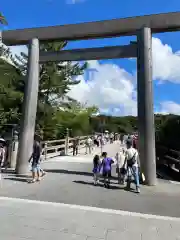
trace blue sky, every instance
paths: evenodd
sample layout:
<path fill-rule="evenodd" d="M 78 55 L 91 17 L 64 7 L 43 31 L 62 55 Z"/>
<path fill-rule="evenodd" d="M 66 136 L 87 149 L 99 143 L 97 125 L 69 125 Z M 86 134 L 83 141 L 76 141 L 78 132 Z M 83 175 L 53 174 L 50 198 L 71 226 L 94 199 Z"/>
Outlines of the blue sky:
<path fill-rule="evenodd" d="M 25 6 L 25 1 L 21 0 L 11 1 L 13 0 L 6 0 L 1 3 L 0 9 L 6 17 L 9 23 L 9 25 L 3 29 L 12 29 L 55 25 L 93 21 L 133 16 L 165 12 L 180 11 L 180 4 L 178 0 L 165 1 L 163 0 L 153 0 L 149 1 L 137 0 L 128 0 L 124 1 L 116 0 L 41 0 L 32 0 Z M 90 62 L 90 67 L 96 70 L 91 74 L 90 79 L 87 79 L 87 75 L 80 77 L 82 82 L 79 86 L 72 90 L 70 94 L 79 100 L 91 104 L 97 104 L 103 112 L 110 112 L 116 115 L 136 114 L 136 64 L 135 60 L 111 60 L 95 62 Z M 179 41 L 180 37 L 180 33 L 171 33 L 154 35 L 153 44 L 155 64 L 154 69 L 154 94 L 155 110 L 159 112 L 170 112 L 180 114 L 180 99 L 179 95 L 180 85 L 180 57 L 176 52 L 180 50 L 180 46 Z M 91 47 L 126 44 L 134 38 L 125 37 L 123 38 L 70 42 L 68 48 L 76 48 Z M 16 52 L 20 51 L 20 48 L 16 48 Z"/>

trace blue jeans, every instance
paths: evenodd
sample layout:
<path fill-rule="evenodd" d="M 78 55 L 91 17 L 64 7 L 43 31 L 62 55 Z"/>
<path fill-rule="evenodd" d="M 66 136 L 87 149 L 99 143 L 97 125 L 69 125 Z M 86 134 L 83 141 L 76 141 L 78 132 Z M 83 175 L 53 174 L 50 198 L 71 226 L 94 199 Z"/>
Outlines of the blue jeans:
<path fill-rule="evenodd" d="M 41 170 L 40 165 L 41 164 L 33 164 L 32 167 L 32 172 L 36 173 L 34 172 L 40 172 L 40 168 Z"/>
<path fill-rule="evenodd" d="M 139 180 L 139 168 L 135 166 L 131 166 L 133 167 L 128 167 L 127 171 L 128 169 L 128 178 L 129 176 L 129 170 L 131 172 L 134 178 L 136 187 L 139 188 L 140 185 Z"/>

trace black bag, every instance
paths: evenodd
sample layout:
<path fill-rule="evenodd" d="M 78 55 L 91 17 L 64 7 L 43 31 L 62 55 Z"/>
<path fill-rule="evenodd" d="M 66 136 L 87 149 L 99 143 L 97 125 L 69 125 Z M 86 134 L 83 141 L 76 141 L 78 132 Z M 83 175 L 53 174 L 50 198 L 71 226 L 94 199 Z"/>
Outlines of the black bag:
<path fill-rule="evenodd" d="M 122 175 L 126 175 L 127 171 L 123 166 L 120 170 L 120 172 Z"/>
<path fill-rule="evenodd" d="M 136 162 L 136 157 L 135 159 L 136 153 L 135 151 L 135 153 L 131 159 L 127 160 L 127 163 L 128 167 L 132 167 Z"/>

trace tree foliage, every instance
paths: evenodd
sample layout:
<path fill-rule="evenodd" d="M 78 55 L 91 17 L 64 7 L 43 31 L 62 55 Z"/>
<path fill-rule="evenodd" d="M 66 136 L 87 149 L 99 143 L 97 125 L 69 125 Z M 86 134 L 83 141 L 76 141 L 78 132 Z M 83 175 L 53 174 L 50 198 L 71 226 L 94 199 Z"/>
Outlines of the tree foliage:
<path fill-rule="evenodd" d="M 40 131 L 44 138 L 45 139 L 51 139 L 59 137 L 63 137 L 66 133 L 66 129 L 69 128 L 72 135 L 88 133 L 91 130 L 89 126 L 89 116 L 98 109 L 94 107 L 88 107 L 79 103 L 75 100 L 70 98 L 67 94 L 73 85 L 79 84 L 75 77 L 82 75 L 87 66 L 86 62 L 83 64 L 68 62 L 60 62 L 56 63 L 52 62 L 48 62 L 40 65 L 39 73 L 39 91 L 37 113 L 36 131 Z M 19 125 L 22 112 L 22 107 L 27 69 L 27 61 L 28 57 L 25 53 L 21 53 L 20 56 L 11 57 L 11 64 L 1 58 L 0 63 L 0 76 L 1 80 L 0 89 L 0 96 L 1 118 L 0 120 L 1 128 L 5 129 L 5 124 L 18 123 Z M 60 51 L 68 44 L 65 42 L 55 42 L 51 43 L 44 43 L 40 44 L 40 51 Z"/>

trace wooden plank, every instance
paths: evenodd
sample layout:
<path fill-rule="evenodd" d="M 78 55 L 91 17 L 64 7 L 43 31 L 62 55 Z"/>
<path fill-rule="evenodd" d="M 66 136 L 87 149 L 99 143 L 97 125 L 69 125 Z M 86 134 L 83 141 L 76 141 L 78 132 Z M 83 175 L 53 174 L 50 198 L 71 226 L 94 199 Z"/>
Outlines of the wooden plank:
<path fill-rule="evenodd" d="M 180 30 L 180 12 L 172 12 L 170 13 L 165 13 L 133 17 L 118 19 L 109 20 L 76 24 L 46 27 L 35 28 L 21 29 L 16 30 L 2 31 L 2 36 L 3 42 L 7 45 L 20 45 L 27 44 L 29 40 L 33 38 L 37 38 L 41 41 L 64 40 L 81 40 L 90 39 L 111 37 L 126 36 L 131 36 L 136 34 L 136 31 L 144 26 L 150 27 L 152 29 L 152 33 L 168 32 Z"/>
<path fill-rule="evenodd" d="M 65 148 L 65 144 L 61 144 L 63 145 L 57 145 L 51 146 L 46 148 L 46 151 L 60 149 L 64 149 Z"/>
<path fill-rule="evenodd" d="M 137 55 L 137 49 L 136 44 L 130 44 L 132 45 L 116 46 L 111 47 L 91 48 L 81 49 L 69 50 L 65 50 L 58 52 L 40 52 L 40 63 L 48 62 L 71 61 L 95 60 L 106 59 L 126 58 L 136 57 Z"/>
<path fill-rule="evenodd" d="M 171 162 L 173 162 L 180 163 L 180 160 L 167 155 L 165 155 L 165 159 Z"/>
<path fill-rule="evenodd" d="M 54 143 L 65 142 L 65 139 L 61 139 L 59 140 L 52 140 L 46 141 L 43 143 L 51 144 L 49 143 Z"/>

